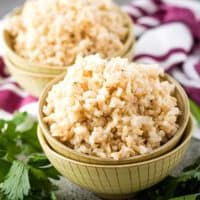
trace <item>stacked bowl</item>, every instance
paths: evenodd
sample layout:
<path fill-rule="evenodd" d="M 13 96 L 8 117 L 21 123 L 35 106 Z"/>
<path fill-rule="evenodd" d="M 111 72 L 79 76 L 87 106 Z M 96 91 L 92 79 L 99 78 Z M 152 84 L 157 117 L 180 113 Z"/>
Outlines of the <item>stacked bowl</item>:
<path fill-rule="evenodd" d="M 13 35 L 5 29 L 3 32 L 3 40 L 5 48 L 5 62 L 11 74 L 21 86 L 34 96 L 39 97 L 39 116 L 38 137 L 41 145 L 45 153 L 55 168 L 64 176 L 74 183 L 95 193 L 104 198 L 111 199 L 121 199 L 147 188 L 157 183 L 166 177 L 171 171 L 182 159 L 191 139 L 192 122 L 190 116 L 188 99 L 183 89 L 174 79 L 167 75 L 160 73 L 160 68 L 149 67 L 148 76 L 141 75 L 147 68 L 139 64 L 138 69 L 135 75 L 131 77 L 137 64 L 130 64 L 127 59 L 113 58 L 117 56 L 131 60 L 133 55 L 134 42 L 132 21 L 127 14 L 117 10 L 118 18 L 114 18 L 125 22 L 125 34 L 121 44 L 121 49 L 110 48 L 113 55 L 108 56 L 108 60 L 103 60 L 96 55 L 89 55 L 88 58 L 78 57 L 79 63 L 73 64 L 74 57 L 71 59 L 64 54 L 64 58 L 70 61 L 68 66 L 44 64 L 33 62 L 21 56 L 15 51 L 16 45 L 14 40 L 15 30 Z M 110 99 L 104 103 L 109 104 L 111 112 L 100 112 L 103 108 L 96 103 L 97 110 L 101 113 L 94 116 L 98 119 L 102 117 L 108 124 L 112 118 L 111 113 L 117 106 L 116 100 L 126 106 L 122 106 L 118 107 L 118 111 L 125 114 L 118 115 L 119 120 L 124 117 L 128 117 L 129 122 L 136 120 L 143 115 L 141 126 L 146 125 L 152 120 L 153 128 L 151 134 L 157 135 L 157 129 L 161 139 L 157 148 L 147 146 L 143 137 L 135 146 L 143 146 L 143 150 L 153 148 L 145 153 L 141 153 L 121 159 L 115 159 L 99 157 L 78 152 L 78 151 L 56 139 L 55 135 L 52 131 L 47 121 L 45 121 L 44 107 L 45 107 L 51 91 L 62 81 L 70 86 L 61 85 L 62 89 L 61 94 L 51 93 L 51 102 L 55 102 L 59 108 L 68 109 L 73 112 L 73 103 L 81 107 L 80 98 L 76 100 L 76 94 L 87 95 L 81 101 L 88 100 L 91 96 L 93 102 L 97 100 L 97 95 L 103 84 L 108 84 L 102 89 L 105 89 Z M 152 88 L 150 88 L 151 83 L 155 88 L 164 88 L 168 94 L 174 87 L 171 103 L 175 108 L 175 113 L 180 111 L 179 115 L 173 115 L 169 122 L 175 123 L 178 127 L 175 133 L 173 131 L 168 135 L 161 129 L 154 126 L 154 114 L 152 110 L 146 115 L 130 110 L 137 105 L 137 99 L 141 99 L 140 103 L 145 105 L 145 97 Z M 112 135 L 112 139 L 118 142 L 116 127 L 111 127 L 115 130 L 108 129 L 107 135 Z M 8 18 L 21 15 L 23 9 L 19 8 L 14 11 Z M 94 125 L 86 130 L 90 134 L 93 128 L 99 127 L 104 132 L 105 125 Z M 151 99 L 154 93 L 151 93 L 148 99 L 149 107 L 153 109 L 153 101 L 156 97 Z M 98 8 L 104 11 L 108 2 L 107 0 L 103 6 L 96 1 Z M 163 113 L 170 107 L 165 106 L 163 110 L 156 104 L 159 109 L 157 116 Z M 138 134 L 134 132 L 132 124 L 127 133 L 133 136 Z M 157 97 L 162 98 L 168 102 L 165 98 L 165 92 L 158 89 L 157 92 L 163 94 Z M 58 132 L 63 131 L 68 134 L 68 130 L 65 123 Z M 121 94 L 117 94 L 117 88 L 119 93 L 126 91 L 128 96 L 121 98 Z M 92 109 L 88 111 L 92 113 L 85 121 L 93 121 Z M 91 61 L 86 66 L 82 66 L 90 56 Z M 75 94 L 72 101 L 69 96 L 63 96 L 71 93 Z M 146 126 L 144 132 L 148 132 L 146 138 L 148 138 L 149 131 L 149 126 Z M 117 25 L 115 23 L 114 30 L 118 28 L 118 20 L 113 20 Z M 60 100 L 71 102 L 68 104 L 64 103 L 60 106 Z M 110 106 L 111 98 L 115 98 L 114 105 Z M 110 26 L 110 21 L 104 18 L 107 26 Z M 70 78 L 65 80 L 65 74 L 71 74 Z M 70 121 L 70 127 L 74 118 L 72 117 L 66 122 Z M 118 150 L 113 150 L 114 153 L 118 153 L 120 148 L 116 145 Z M 104 41 L 103 45 L 107 49 L 104 51 L 108 52 L 108 48 Z M 111 27 L 106 27 L 110 30 L 109 35 L 113 31 Z M 73 72 L 74 67 L 81 67 L 74 70 L 78 73 Z M 52 18 L 58 16 L 53 12 Z M 108 62 L 107 69 L 103 64 Z M 30 12 L 35 9 L 30 6 Z M 81 87 L 75 87 L 81 82 Z M 129 150 L 134 148 L 130 144 Z M 72 8 L 74 13 L 74 10 L 75 2 Z M 107 13 L 113 13 L 112 9 Z M 149 80 L 143 80 L 147 76 Z M 51 112 L 54 108 L 48 108 Z M 66 113 L 60 116 L 66 117 Z M 158 126 L 166 126 L 160 123 Z M 120 135 L 122 129 L 118 129 Z M 79 7 L 77 13 L 81 12 Z M 80 54 L 75 51 L 76 56 Z M 134 87 L 133 81 L 137 83 Z M 58 118 L 52 120 L 60 120 L 59 116 Z M 38 1 L 31 1 L 37 4 Z M 98 31 L 92 30 L 96 34 Z M 22 33 L 21 40 L 24 38 Z M 65 46 L 64 51 L 68 50 Z M 105 94 L 102 98 L 106 99 Z M 25 28 L 19 31 L 23 32 Z M 93 45 L 97 43 L 96 39 Z M 109 77 L 106 83 L 106 77 Z M 133 115 L 137 117 L 132 119 Z M 46 4 L 45 0 L 41 1 Z M 33 17 L 32 23 L 35 22 Z M 42 22 L 46 21 L 45 17 Z M 89 24 L 88 20 L 85 24 Z M 61 25 L 61 29 L 65 25 Z M 128 64 L 130 68 L 126 68 Z M 160 82 L 164 82 L 162 86 Z M 145 88 L 145 92 L 141 90 Z M 134 96 L 137 92 L 138 96 Z M 87 115 L 87 107 L 85 110 Z M 83 123 L 87 123 L 81 119 Z M 64 3 L 70 2 L 61 1 Z M 105 34 L 100 28 L 103 33 L 101 36 Z M 102 44 L 102 41 L 97 44 Z M 81 108 L 78 111 L 82 112 Z M 56 37 L 55 40 L 60 39 Z M 72 32 L 73 38 L 75 37 Z M 109 40 L 110 43 L 114 42 Z M 84 30 L 88 29 L 84 27 Z M 96 53 L 102 53 L 97 51 Z M 76 91 L 79 90 L 83 92 Z"/>
<path fill-rule="evenodd" d="M 188 147 L 191 138 L 192 124 L 187 96 L 182 88 L 174 79 L 167 75 L 163 76 L 165 80 L 167 80 L 175 85 L 175 96 L 182 114 L 179 116 L 178 121 L 179 127 L 175 135 L 165 144 L 149 153 L 121 160 L 105 159 L 80 153 L 63 144 L 52 136 L 47 125 L 44 121 L 44 116 L 42 109 L 45 103 L 48 93 L 55 84 L 64 79 L 63 75 L 50 82 L 43 92 L 40 98 L 39 105 L 39 118 L 38 137 L 41 145 L 45 153 L 55 168 L 65 177 L 76 184 L 95 193 L 101 197 L 108 199 L 122 199 L 132 195 L 137 192 L 147 188 L 157 183 L 165 178 L 175 167 L 182 159 Z"/>
<path fill-rule="evenodd" d="M 59 75 L 63 73 L 67 70 L 68 66 L 60 66 L 46 65 L 39 63 L 33 63 L 19 55 L 15 51 L 13 45 L 13 38 L 7 30 L 3 30 L 3 41 L 5 50 L 5 54 L 4 59 L 7 66 L 11 74 L 16 80 L 20 85 L 24 89 L 34 96 L 39 97 L 42 91 L 48 82 L 52 80 Z M 130 60 L 133 58 L 134 44 L 133 24 L 131 20 L 128 15 L 123 12 L 119 10 L 123 18 L 127 25 L 128 30 L 129 30 L 125 41 L 124 42 L 123 49 L 114 53 L 116 54 L 111 56 L 113 57 L 118 56 L 126 58 Z M 16 15 L 20 15 L 21 9 L 16 9 L 11 15 L 6 18 Z"/>

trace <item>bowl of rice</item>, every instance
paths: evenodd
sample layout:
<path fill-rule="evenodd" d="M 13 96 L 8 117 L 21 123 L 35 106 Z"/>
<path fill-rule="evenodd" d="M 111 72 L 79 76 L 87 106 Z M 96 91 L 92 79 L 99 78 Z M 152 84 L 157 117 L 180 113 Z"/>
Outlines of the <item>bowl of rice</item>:
<path fill-rule="evenodd" d="M 134 39 L 133 32 L 133 24 L 129 16 L 125 13 L 111 0 L 75 0 L 71 1 L 61 0 L 51 0 L 46 3 L 46 0 L 28 0 L 22 7 L 17 9 L 7 17 L 3 34 L 3 40 L 5 48 L 5 57 L 7 58 L 7 62 L 18 70 L 37 74 L 42 77 L 43 75 L 54 76 L 65 72 L 68 66 L 74 63 L 76 57 L 79 55 L 85 56 L 98 53 L 105 58 L 109 58 L 117 56 L 132 58 L 133 54 Z M 28 83 L 28 77 L 27 81 L 19 83 L 23 86 Z M 39 96 L 42 89 L 34 96 Z M 11 73 L 13 72 L 11 68 Z"/>
<path fill-rule="evenodd" d="M 95 193 L 104 199 L 133 199 L 132 196 L 136 193 L 147 188 L 152 186 L 156 184 L 168 176 L 171 172 L 182 159 L 189 146 L 192 134 L 192 122 L 191 117 L 186 128 L 182 137 L 180 141 L 176 147 L 169 152 L 165 154 L 152 159 L 146 161 L 128 164 L 115 165 L 95 164 L 91 164 L 78 161 L 70 159 L 54 151 L 48 143 L 39 127 L 38 132 L 38 137 L 41 145 L 46 155 L 54 167 L 65 177 L 69 180 L 78 185 Z"/>
<path fill-rule="evenodd" d="M 46 139 L 52 148 L 59 153 L 68 158 L 84 162 L 96 164 L 123 164 L 137 162 L 147 160 L 156 157 L 169 151 L 177 145 L 184 131 L 189 119 L 189 105 L 187 96 L 181 86 L 172 78 L 164 73 L 162 69 L 155 65 L 148 65 L 132 63 L 125 59 L 120 57 L 109 59 L 104 59 L 97 55 L 92 55 L 85 57 L 79 56 L 73 65 L 69 67 L 67 73 L 57 78 L 48 85 L 41 95 L 39 102 L 39 125 Z"/>
<path fill-rule="evenodd" d="M 16 82 L 20 84 L 23 88 L 24 89 L 34 96 L 38 97 L 41 92 L 42 88 L 46 88 L 44 87 L 51 81 L 57 77 L 59 75 L 48 74 L 44 74 L 41 76 L 40 74 L 31 72 L 27 72 L 22 69 L 18 68 L 16 68 L 16 65 L 11 62 L 7 57 L 4 57 L 4 60 L 6 64 L 6 66 L 9 70 L 9 71 L 15 79 Z"/>

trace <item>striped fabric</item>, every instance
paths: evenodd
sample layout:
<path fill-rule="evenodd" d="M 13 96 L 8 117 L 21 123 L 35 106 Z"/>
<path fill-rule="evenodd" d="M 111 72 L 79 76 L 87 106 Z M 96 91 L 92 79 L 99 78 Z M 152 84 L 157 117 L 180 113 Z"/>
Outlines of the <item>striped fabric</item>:
<path fill-rule="evenodd" d="M 200 4 L 198 1 L 178 0 L 175 1 L 171 0 L 135 0 L 130 5 L 124 6 L 124 10 L 127 11 L 135 23 L 135 33 L 137 37 L 134 60 L 138 62 L 157 63 L 176 78 L 185 88 L 190 98 L 191 98 L 200 106 Z"/>
<path fill-rule="evenodd" d="M 193 0 L 134 0 L 131 4 L 122 7 L 132 18 L 135 24 L 135 35 L 137 39 L 135 50 L 134 61 L 146 63 L 157 63 L 169 73 L 170 73 L 184 86 L 190 98 L 191 98 L 200 106 L 200 2 Z M 12 112 L 19 110 L 25 110 L 34 114 L 36 114 L 37 100 L 19 87 L 15 82 L 12 77 L 9 77 L 4 64 L 2 57 L 0 57 L 0 117 L 9 117 Z M 3 48 L 0 42 L 0 53 L 3 53 Z M 1 22 L 0 28 L 1 30 L 2 23 Z"/>

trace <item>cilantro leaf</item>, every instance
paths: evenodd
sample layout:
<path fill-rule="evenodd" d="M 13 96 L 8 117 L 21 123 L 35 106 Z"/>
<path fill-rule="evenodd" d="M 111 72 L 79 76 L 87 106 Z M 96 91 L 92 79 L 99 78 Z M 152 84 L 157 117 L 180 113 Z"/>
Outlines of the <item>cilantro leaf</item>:
<path fill-rule="evenodd" d="M 191 111 L 198 123 L 200 126 L 200 108 L 195 102 L 190 99 L 189 101 L 190 103 L 190 107 Z"/>
<path fill-rule="evenodd" d="M 35 168 L 39 168 L 41 173 L 44 173 L 46 177 L 52 178 L 57 180 L 59 179 L 59 175 L 57 171 L 55 169 L 49 162 L 47 158 L 44 154 L 35 154 L 31 155 L 29 159 L 28 164 Z M 36 174 L 36 171 L 35 172 Z"/>
<path fill-rule="evenodd" d="M 23 162 L 19 161 L 14 161 L 4 182 L 0 184 L 0 189 L 3 194 L 10 200 L 21 200 L 25 197 L 23 196 L 27 196 L 30 190 L 30 185 L 28 173 L 29 173 L 29 169 Z"/>
<path fill-rule="evenodd" d="M 0 173 L 0 181 L 3 181 L 4 179 L 4 178 L 8 172 L 9 169 L 11 165 L 11 163 L 10 163 L 5 160 L 1 158 L 0 159 L 0 164 L 1 168 Z"/>
<path fill-rule="evenodd" d="M 32 126 L 32 128 L 23 132 L 20 132 L 19 134 L 20 140 L 23 145 L 23 152 L 27 154 L 28 155 L 35 152 L 42 152 L 42 150 L 37 138 L 37 123 L 34 123 Z"/>
<path fill-rule="evenodd" d="M 190 166 L 186 167 L 183 171 L 183 172 L 177 179 L 179 182 L 184 181 L 182 182 L 186 181 L 185 182 L 191 179 L 196 179 L 200 181 L 200 158 L 199 158 Z"/>
<path fill-rule="evenodd" d="M 169 199 L 171 200 L 196 200 L 200 199 L 200 193 L 196 194 L 188 195 L 177 197 Z"/>
<path fill-rule="evenodd" d="M 200 168 L 200 158 L 198 158 L 193 164 L 189 166 L 184 168 L 183 172 L 186 172 L 190 170 L 199 170 Z"/>
<path fill-rule="evenodd" d="M 28 164 L 29 164 L 34 167 L 42 167 L 50 164 L 49 163 L 49 162 L 46 156 L 42 153 L 35 153 L 29 156 L 29 158 Z"/>
<path fill-rule="evenodd" d="M 30 116 L 26 113 L 16 113 L 11 120 L 6 120 L 0 119 L 0 199 L 5 200 L 57 200 L 54 192 L 57 188 L 51 181 L 52 179 L 59 180 L 59 175 L 53 166 L 52 166 L 43 152 L 37 138 L 37 122 Z"/>
<path fill-rule="evenodd" d="M 139 192 L 138 199 L 141 200 L 147 199 L 150 200 L 169 200 L 167 199 L 174 200 L 180 200 L 184 199 L 193 200 L 193 199 L 197 200 L 197 196 L 200 200 L 200 194 L 199 196 L 200 188 L 200 158 L 198 158 L 193 164 L 185 168 L 181 174 L 180 175 L 176 177 L 172 176 L 168 176 L 165 180 L 150 188 L 140 193 Z"/>
<path fill-rule="evenodd" d="M 20 148 L 18 144 L 16 143 L 16 139 L 18 136 L 18 132 L 17 134 L 15 130 L 16 126 L 14 123 L 14 121 L 10 121 L 0 120 L 0 151 L 2 152 L 6 152 L 6 156 L 7 160 L 13 160 L 18 153 L 20 153 Z"/>
<path fill-rule="evenodd" d="M 23 112 L 19 113 L 21 112 L 17 112 L 15 113 L 14 113 L 12 121 L 13 121 L 15 125 L 19 125 L 23 123 L 26 119 L 28 115 L 26 112 Z"/>

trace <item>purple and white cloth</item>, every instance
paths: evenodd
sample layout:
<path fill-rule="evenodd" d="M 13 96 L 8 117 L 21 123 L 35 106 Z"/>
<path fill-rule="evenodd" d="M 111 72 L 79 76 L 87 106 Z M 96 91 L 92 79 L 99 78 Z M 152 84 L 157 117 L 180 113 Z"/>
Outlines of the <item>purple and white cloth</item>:
<path fill-rule="evenodd" d="M 188 0 L 135 0 L 130 5 L 124 6 L 124 10 L 126 10 L 132 18 L 135 23 L 135 33 L 137 40 L 134 59 L 136 62 L 157 63 L 176 78 L 185 88 L 190 98 L 194 100 L 200 106 L 200 2 Z"/>
<path fill-rule="evenodd" d="M 137 40 L 135 46 L 134 61 L 145 63 L 157 63 L 177 80 L 182 84 L 188 94 L 188 96 L 200 106 L 200 1 L 192 0 L 135 0 L 128 5 L 123 6 L 123 9 L 132 17 L 134 24 L 134 34 Z M 8 117 L 15 111 L 20 110 L 24 110 L 34 114 L 37 109 L 37 99 L 31 96 L 17 85 L 13 79 L 14 78 L 8 76 L 6 70 L 2 57 L 0 59 L 0 117 Z M 194 131 L 194 136 L 200 139 L 200 129 L 196 127 L 196 131 Z M 3 54 L 3 47 L 0 42 L 0 55 Z M 1 22 L 0 27 L 3 26 Z"/>

